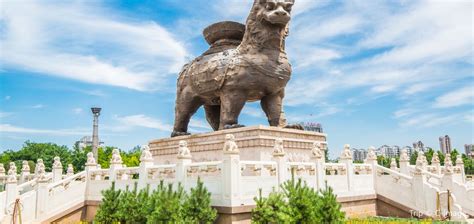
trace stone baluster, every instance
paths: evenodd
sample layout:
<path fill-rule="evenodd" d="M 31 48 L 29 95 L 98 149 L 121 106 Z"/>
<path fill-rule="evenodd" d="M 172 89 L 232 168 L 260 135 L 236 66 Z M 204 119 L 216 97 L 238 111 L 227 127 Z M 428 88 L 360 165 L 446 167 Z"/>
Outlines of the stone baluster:
<path fill-rule="evenodd" d="M 98 168 L 98 164 L 97 164 L 93 154 L 94 153 L 91 152 L 87 153 L 87 158 L 85 166 L 86 173 L 87 172 L 89 175 L 90 171 L 91 171 Z"/>
<path fill-rule="evenodd" d="M 3 163 L 0 163 L 0 183 L 5 185 L 6 187 L 6 182 L 7 176 L 4 174 L 6 174 L 5 170 L 4 165 Z M 0 201 L 0 220 L 3 220 L 5 216 L 5 214 L 6 208 L 5 210 L 6 205 L 6 201 Z M 7 190 L 5 189 L 4 189 L 5 191 Z M 7 193 L 6 193 L 7 195 L 9 194 Z"/>
<path fill-rule="evenodd" d="M 35 166 L 35 176 L 37 179 L 38 175 L 38 171 L 41 170 L 45 170 L 45 166 L 42 159 L 40 158 L 36 160 L 38 161 L 37 162 Z"/>
<path fill-rule="evenodd" d="M 223 182 L 223 201 L 224 205 L 229 207 L 233 206 L 237 206 L 241 205 L 241 201 L 240 182 L 241 178 L 240 157 L 240 152 L 236 143 L 233 135 L 229 134 L 225 136 L 226 140 L 224 144 L 223 155 L 223 176 L 222 174 Z"/>
<path fill-rule="evenodd" d="M 112 156 L 110 161 L 109 180 L 113 181 L 117 180 L 117 169 L 119 169 L 123 167 L 123 162 L 121 157 L 120 152 L 117 148 L 114 148 L 112 151 Z"/>
<path fill-rule="evenodd" d="M 7 177 L 6 174 L 5 170 L 4 165 L 3 163 L 0 163 L 0 184 L 5 184 L 6 182 Z"/>
<path fill-rule="evenodd" d="M 6 212 L 6 210 L 12 207 L 19 195 L 17 179 L 17 170 L 16 166 L 14 162 L 10 162 L 8 172 L 8 176 L 7 177 L 5 190 L 6 194 L 6 198 L 4 206 L 5 206 L 5 210 L 4 210 L 0 213 L 4 214 L 4 211 Z"/>
<path fill-rule="evenodd" d="M 461 175 L 461 183 L 465 183 L 465 175 L 464 164 L 462 158 L 462 156 L 461 155 L 457 155 L 456 160 L 455 162 L 457 167 L 459 168 Z"/>
<path fill-rule="evenodd" d="M 451 189 L 452 191 L 453 181 L 453 166 L 451 158 L 451 156 L 448 152 L 445 157 L 444 166 L 444 173 L 442 177 L 442 185 L 443 189 Z"/>
<path fill-rule="evenodd" d="M 311 158 L 310 158 L 313 163 L 315 163 L 316 171 L 316 185 L 318 189 L 325 189 L 325 174 L 324 165 L 325 161 L 324 150 L 319 142 L 314 142 L 312 147 L 311 154 Z"/>
<path fill-rule="evenodd" d="M 20 178 L 20 182 L 22 183 L 28 181 L 28 177 L 30 174 L 30 167 L 28 163 L 29 162 L 25 160 L 23 161 L 22 162 L 22 166 Z"/>
<path fill-rule="evenodd" d="M 409 167 L 410 158 L 409 157 L 406 149 L 402 149 L 401 152 L 399 162 L 400 169 L 398 170 L 402 173 L 408 175 L 410 174 Z"/>
<path fill-rule="evenodd" d="M 69 177 L 73 175 L 74 175 L 74 169 L 72 164 L 68 164 L 68 166 L 66 172 L 66 176 Z"/>
<path fill-rule="evenodd" d="M 411 192 L 413 193 L 412 198 L 414 198 L 415 204 L 415 208 L 420 211 L 424 211 L 424 210 L 426 206 L 426 199 L 424 195 L 425 185 L 427 183 L 427 179 L 425 173 L 424 175 L 425 167 L 424 160 L 419 156 L 416 161 L 415 170 L 412 181 Z M 421 151 L 419 155 L 424 155 Z"/>
<path fill-rule="evenodd" d="M 52 167 L 53 178 L 53 182 L 59 181 L 62 180 L 63 168 L 62 164 L 60 160 L 60 157 L 56 156 L 55 155 Z"/>
<path fill-rule="evenodd" d="M 293 174 L 288 175 L 287 160 L 286 155 L 283 144 L 283 139 L 279 138 L 275 140 L 275 141 L 273 149 L 273 160 L 277 162 L 277 168 L 278 186 L 279 186 L 289 179 Z"/>
<path fill-rule="evenodd" d="M 92 171 L 98 169 L 98 165 L 95 160 L 94 155 L 92 152 L 88 152 L 87 155 L 87 159 L 85 164 L 86 178 L 86 200 L 88 199 L 90 190 L 90 182 L 92 178 Z"/>
<path fill-rule="evenodd" d="M 139 174 L 138 187 L 139 189 L 144 188 L 147 186 L 148 180 L 148 167 L 152 166 L 153 164 L 153 160 L 152 155 L 150 151 L 150 149 L 148 145 L 144 145 L 141 147 L 142 153 L 141 151 L 139 170 Z"/>
<path fill-rule="evenodd" d="M 187 181 L 186 182 L 187 176 L 187 167 L 191 162 L 192 157 L 186 141 L 182 140 L 179 143 L 177 158 L 176 171 L 176 178 L 177 182 L 179 182 L 184 186 L 182 187 L 186 187 Z"/>
<path fill-rule="evenodd" d="M 353 181 L 354 172 L 353 171 L 353 166 L 352 153 L 350 149 L 350 145 L 349 144 L 345 144 L 344 147 L 344 149 L 340 157 L 339 163 L 342 163 L 346 165 L 346 171 L 348 187 L 348 191 L 350 191 L 354 190 Z"/>
<path fill-rule="evenodd" d="M 45 173 L 43 168 L 40 167 L 37 174 L 38 178 L 36 188 L 37 199 L 36 202 L 36 218 L 39 219 L 47 212 L 48 198 L 49 194 L 48 187 L 49 183 L 48 182 L 48 178 L 45 177 Z"/>
<path fill-rule="evenodd" d="M 374 186 L 373 184 L 374 190 L 376 187 L 376 179 L 377 171 L 376 173 L 377 167 L 377 157 L 375 153 L 375 147 L 371 146 L 368 149 L 367 157 L 365 163 L 369 164 L 371 165 L 371 169 L 373 178 L 373 180 Z"/>
<path fill-rule="evenodd" d="M 435 167 L 436 171 L 435 174 L 441 174 L 441 167 L 439 157 L 437 152 L 434 152 L 432 157 L 431 164 L 431 165 Z"/>
<path fill-rule="evenodd" d="M 396 164 L 396 159 L 395 158 L 391 158 L 390 169 L 396 171 L 398 171 L 397 162 Z"/>

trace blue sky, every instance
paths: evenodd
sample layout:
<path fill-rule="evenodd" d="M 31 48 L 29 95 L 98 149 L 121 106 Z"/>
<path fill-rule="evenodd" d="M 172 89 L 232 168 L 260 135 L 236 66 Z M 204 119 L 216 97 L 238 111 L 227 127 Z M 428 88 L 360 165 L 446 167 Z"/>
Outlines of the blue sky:
<path fill-rule="evenodd" d="M 90 135 L 92 123 L 91 106 L 101 106 L 103 110 L 100 119 L 100 135 L 105 144 L 116 146 L 126 150 L 152 139 L 169 136 L 173 121 L 176 78 L 182 65 L 209 48 L 201 35 L 203 28 L 212 23 L 225 20 L 244 22 L 252 2 L 248 0 L 218 0 L 76 1 L 1 1 L 0 12 L 0 150 L 20 148 L 24 141 L 53 142 L 70 146 L 83 135 Z M 413 141 L 422 140 L 426 145 L 438 148 L 438 136 L 450 134 L 454 148 L 459 148 L 474 141 L 473 28 L 472 1 L 342 1 L 296 0 L 286 48 L 293 66 L 293 76 L 287 87 L 285 109 L 289 122 L 321 122 L 327 135 L 332 157 L 336 157 L 346 142 L 360 149 L 384 144 L 411 145 Z M 257 102 L 246 105 L 239 122 L 246 125 L 267 124 Z M 210 131 L 201 109 L 193 118 L 190 128 L 193 133 Z"/>

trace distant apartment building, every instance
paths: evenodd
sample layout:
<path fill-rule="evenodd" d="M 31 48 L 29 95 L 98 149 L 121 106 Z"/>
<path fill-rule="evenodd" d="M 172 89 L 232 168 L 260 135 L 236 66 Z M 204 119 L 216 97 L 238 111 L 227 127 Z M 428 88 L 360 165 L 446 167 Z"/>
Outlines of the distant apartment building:
<path fill-rule="evenodd" d="M 320 123 L 310 122 L 303 122 L 299 124 L 302 126 L 303 126 L 304 130 L 309 131 L 317 132 L 322 133 L 323 133 L 323 128 L 321 124 Z"/>
<path fill-rule="evenodd" d="M 407 153 L 409 156 L 413 154 L 415 150 L 410 146 L 406 146 L 401 149 L 405 149 L 407 152 Z M 401 151 L 400 152 L 401 154 Z"/>
<path fill-rule="evenodd" d="M 351 149 L 353 158 L 354 161 L 364 161 L 367 157 L 367 150 L 363 149 L 359 149 L 353 148 Z"/>
<path fill-rule="evenodd" d="M 465 151 L 465 153 L 466 155 L 472 157 L 470 158 L 474 158 L 474 144 L 466 144 L 464 145 Z"/>
<path fill-rule="evenodd" d="M 452 150 L 451 145 L 450 137 L 447 135 L 439 137 L 439 139 L 440 149 L 443 154 L 451 153 Z"/>
<path fill-rule="evenodd" d="M 423 151 L 421 152 L 425 152 L 425 147 L 423 142 L 419 141 L 415 142 L 413 144 L 413 150 L 418 152 Z"/>
<path fill-rule="evenodd" d="M 84 136 L 79 140 L 75 142 L 76 147 L 80 149 L 81 150 L 85 148 L 85 147 L 92 146 L 93 143 L 92 138 L 91 136 Z M 104 142 L 99 140 L 99 147 L 100 147 L 104 146 Z"/>
<path fill-rule="evenodd" d="M 377 149 L 377 155 L 381 155 L 388 158 L 394 158 L 399 156 L 400 154 L 400 147 L 396 145 L 391 146 L 387 145 L 383 145 Z"/>

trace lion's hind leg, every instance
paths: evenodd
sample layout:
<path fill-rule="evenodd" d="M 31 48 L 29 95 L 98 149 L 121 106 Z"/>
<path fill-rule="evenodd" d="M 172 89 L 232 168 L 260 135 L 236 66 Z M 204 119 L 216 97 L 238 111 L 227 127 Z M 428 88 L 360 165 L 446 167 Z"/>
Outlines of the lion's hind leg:
<path fill-rule="evenodd" d="M 204 105 L 205 112 L 206 116 L 206 119 L 214 131 L 216 131 L 219 129 L 220 117 L 220 105 Z"/>
<path fill-rule="evenodd" d="M 203 105 L 202 101 L 196 96 L 192 92 L 187 86 L 183 91 L 178 92 L 176 101 L 175 112 L 175 121 L 173 131 L 171 137 L 183 135 L 190 135 L 187 131 L 189 122 L 193 114 L 197 111 L 199 107 Z"/>

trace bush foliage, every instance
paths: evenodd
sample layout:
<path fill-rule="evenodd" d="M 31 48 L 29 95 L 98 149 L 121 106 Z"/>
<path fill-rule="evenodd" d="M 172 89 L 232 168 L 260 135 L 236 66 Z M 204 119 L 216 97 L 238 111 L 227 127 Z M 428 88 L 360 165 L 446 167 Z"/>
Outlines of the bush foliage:
<path fill-rule="evenodd" d="M 150 193 L 148 186 L 138 192 L 136 184 L 133 189 L 119 190 L 115 189 L 115 184 L 113 183 L 111 188 L 103 191 L 103 200 L 99 207 L 95 220 L 98 223 L 110 224 L 113 223 L 124 223 L 128 224 L 143 223 L 197 223 L 195 224 L 213 223 L 217 216 L 217 212 L 210 204 L 210 194 L 204 186 L 202 181 L 198 179 L 196 187 L 191 189 L 188 195 L 180 184 L 175 190 L 172 184 L 166 185 L 162 180 L 155 190 Z"/>
<path fill-rule="evenodd" d="M 260 224 L 273 223 L 342 223 L 345 219 L 345 213 L 341 211 L 341 205 L 336 201 L 336 197 L 331 188 L 326 185 L 326 188 L 317 191 L 307 185 L 300 179 L 296 180 L 293 178 L 285 182 L 281 187 L 281 191 L 273 191 L 266 198 L 262 196 L 261 190 L 259 190 L 259 196 L 255 198 L 256 206 L 252 211 L 252 222 Z"/>

